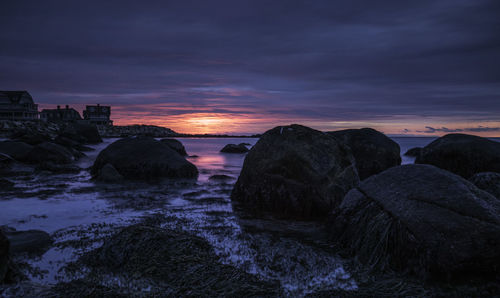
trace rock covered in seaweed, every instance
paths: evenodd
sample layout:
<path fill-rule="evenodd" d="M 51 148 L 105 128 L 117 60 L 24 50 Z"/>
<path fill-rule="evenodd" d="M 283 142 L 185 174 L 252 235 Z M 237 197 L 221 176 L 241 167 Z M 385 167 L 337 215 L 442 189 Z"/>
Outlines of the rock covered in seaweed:
<path fill-rule="evenodd" d="M 93 177 L 97 177 L 103 167 L 107 164 L 112 165 L 125 179 L 148 180 L 162 178 L 196 178 L 198 174 L 197 168 L 182 156 L 165 144 L 150 137 L 138 137 L 134 138 L 125 138 L 114 142 L 100 152 L 91 169 L 91 173 Z"/>
<path fill-rule="evenodd" d="M 115 297 L 144 295 L 144 292 L 134 292 L 134 285 L 140 285 L 142 281 L 146 281 L 150 289 L 147 296 L 193 297 L 281 297 L 281 289 L 278 282 L 272 282 L 262 281 L 257 277 L 228 265 L 221 264 L 213 249 L 206 240 L 183 231 L 140 224 L 125 228 L 105 241 L 102 247 L 88 253 L 81 258 L 81 263 L 93 269 L 90 275 L 94 279 L 87 277 L 67 283 L 58 284 L 52 291 L 52 295 L 65 297 L 77 295 L 81 296 L 84 292 L 93 297 L 97 293 L 101 293 Z M 99 277 L 104 278 L 109 277 L 110 273 L 118 279 L 124 277 L 127 281 L 132 277 L 132 281 L 117 288 L 103 286 Z M 89 288 L 96 288 L 97 292 L 89 291 Z"/>
<path fill-rule="evenodd" d="M 334 240 L 352 253 L 363 263 L 381 270 L 390 269 L 406 272 L 425 278 L 459 278 L 466 275 L 499 273 L 500 255 L 500 201 L 459 176 L 430 165 L 406 165 L 389 169 L 362 182 L 360 186 L 350 191 L 332 217 L 331 230 Z"/>
<path fill-rule="evenodd" d="M 325 217 L 333 208 L 339 204 L 346 193 L 352 188 L 358 185 L 359 181 L 353 157 L 349 149 L 328 134 L 300 125 L 292 125 L 273 128 L 266 132 L 252 148 L 247 155 L 240 175 L 231 194 L 231 199 L 249 210 L 260 212 L 270 212 L 276 215 L 290 218 L 319 219 Z"/>
<path fill-rule="evenodd" d="M 423 148 L 422 153 L 416 158 L 415 163 L 420 164 L 430 164 L 457 174 L 467 179 L 476 173 L 485 172 L 500 172 L 500 143 L 484 138 L 476 136 L 464 134 L 449 134 L 439 138 Z"/>
<path fill-rule="evenodd" d="M 351 150 L 356 162 L 356 166 L 360 179 L 363 180 L 370 176 L 381 172 L 390 167 L 401 165 L 400 149 L 399 145 L 382 133 L 370 128 L 363 128 L 361 129 L 351 129 L 328 132 L 331 135 L 351 148 Z"/>
<path fill-rule="evenodd" d="M 474 175 L 468 180 L 479 188 L 491 194 L 500 200 L 500 173 L 488 172 L 483 172 Z"/>

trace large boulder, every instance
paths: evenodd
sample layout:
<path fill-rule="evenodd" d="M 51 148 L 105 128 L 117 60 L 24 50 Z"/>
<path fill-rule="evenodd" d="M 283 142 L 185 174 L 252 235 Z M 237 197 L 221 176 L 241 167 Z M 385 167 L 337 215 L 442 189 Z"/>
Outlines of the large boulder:
<path fill-rule="evenodd" d="M 38 164 L 50 162 L 57 164 L 67 164 L 73 162 L 75 159 L 73 152 L 60 145 L 48 142 L 46 142 L 35 146 L 25 157 L 22 161 L 30 163 Z"/>
<path fill-rule="evenodd" d="M 103 166 L 99 171 L 98 175 L 96 176 L 96 180 L 102 182 L 114 183 L 123 181 L 124 177 L 110 164 L 108 163 Z"/>
<path fill-rule="evenodd" d="M 101 151 L 91 169 L 91 173 L 95 177 L 99 176 L 100 171 L 106 164 L 110 164 L 117 170 L 119 174 L 128 179 L 149 180 L 163 177 L 172 178 L 196 178 L 198 174 L 197 168 L 182 156 L 165 144 L 150 137 L 138 137 L 136 138 L 126 138 L 116 141 Z"/>
<path fill-rule="evenodd" d="M 231 195 L 232 200 L 238 202 L 248 210 L 270 212 L 282 217 L 308 219 L 318 219 L 326 216 L 333 208 L 339 204 L 346 193 L 352 188 L 358 185 L 359 180 L 355 166 L 354 158 L 346 147 L 327 134 L 301 125 L 293 125 L 274 128 L 266 132 L 252 148 L 246 157 L 241 173 L 235 185 Z"/>
<path fill-rule="evenodd" d="M 422 148 L 420 147 L 416 147 L 412 148 L 408 150 L 404 153 L 405 156 L 416 157 L 420 155 L 422 151 Z"/>
<path fill-rule="evenodd" d="M 52 140 L 51 136 L 45 133 L 37 131 L 31 130 L 21 130 L 23 131 L 18 131 L 14 133 L 10 136 L 11 139 L 16 141 L 26 143 L 31 145 L 35 145 L 40 144 L 44 142 L 49 142 Z"/>
<path fill-rule="evenodd" d="M 59 136 L 67 138 L 82 144 L 94 144 L 101 143 L 102 139 L 96 126 L 89 124 L 72 123 L 66 125 L 62 130 Z"/>
<path fill-rule="evenodd" d="M 52 243 L 52 239 L 48 233 L 44 231 L 38 230 L 30 230 L 18 231 L 14 229 L 10 228 L 2 228 L 5 235 L 9 240 L 10 244 L 10 252 L 12 255 L 26 253 L 40 255 L 46 252 Z"/>
<path fill-rule="evenodd" d="M 361 129 L 350 129 L 338 131 L 328 132 L 329 134 L 350 147 L 356 162 L 356 166 L 360 179 L 363 180 L 375 174 L 377 174 L 391 167 L 401 165 L 400 149 L 399 145 L 382 133 L 370 128 L 363 128 Z"/>
<path fill-rule="evenodd" d="M 235 144 L 228 144 L 223 147 L 220 151 L 220 152 L 225 153 L 245 153 L 249 151 L 249 150 L 244 143 L 241 143 L 237 145 Z"/>
<path fill-rule="evenodd" d="M 481 137 L 463 134 L 448 134 L 432 142 L 423 149 L 421 154 L 416 158 L 415 163 L 420 164 L 430 164 L 457 174 L 467 179 L 473 175 L 480 172 L 500 172 L 500 143 Z"/>
<path fill-rule="evenodd" d="M 2 170 L 8 168 L 15 162 L 11 156 L 10 158 L 10 156 L 0 152 L 0 170 Z"/>
<path fill-rule="evenodd" d="M 22 142 L 12 141 L 1 141 L 0 144 L 0 152 L 9 156 L 16 160 L 21 161 L 33 150 L 33 146 Z"/>
<path fill-rule="evenodd" d="M 459 176 L 430 165 L 407 165 L 391 168 L 362 182 L 360 186 L 350 191 L 332 215 L 331 230 L 334 240 L 353 254 L 362 262 L 373 268 L 383 270 L 390 269 L 416 275 L 423 278 L 441 278 L 450 279 L 483 274 L 494 275 L 500 272 L 500 201 Z"/>
<path fill-rule="evenodd" d="M 2 284 L 3 283 L 8 271 L 9 254 L 10 244 L 8 239 L 4 234 L 2 230 L 0 228 L 0 284 Z"/>
<path fill-rule="evenodd" d="M 479 188 L 493 195 L 497 198 L 500 199 L 500 173 L 488 172 L 483 172 L 474 175 L 468 180 L 471 182 Z"/>
<path fill-rule="evenodd" d="M 165 144 L 183 156 L 187 156 L 188 155 L 185 148 L 181 142 L 175 139 L 167 138 L 166 139 L 162 139 L 161 142 Z"/>

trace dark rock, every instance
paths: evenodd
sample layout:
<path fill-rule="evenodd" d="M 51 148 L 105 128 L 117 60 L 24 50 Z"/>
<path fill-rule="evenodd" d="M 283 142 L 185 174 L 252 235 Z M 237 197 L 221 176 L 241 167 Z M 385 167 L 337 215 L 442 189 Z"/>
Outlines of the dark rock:
<path fill-rule="evenodd" d="M 16 231 L 16 230 L 7 228 L 3 230 L 10 243 L 10 253 L 14 255 L 18 254 L 25 253 L 40 255 L 46 252 L 52 244 L 52 239 L 49 234 L 43 231 L 39 230 L 34 230 Z"/>
<path fill-rule="evenodd" d="M 172 139 L 168 138 L 166 139 L 162 139 L 161 142 L 167 145 L 172 149 L 179 153 L 179 154 L 183 156 L 187 156 L 188 155 L 185 149 L 185 148 L 181 142 L 175 139 Z"/>
<path fill-rule="evenodd" d="M 135 225 L 125 228 L 105 241 L 102 247 L 93 251 L 82 257 L 82 263 L 89 267 L 94 269 L 93 273 L 102 276 L 110 274 L 138 279 L 147 279 L 152 285 L 163 285 L 168 288 L 159 289 L 153 286 L 149 294 L 153 297 L 159 296 L 181 297 L 279 297 L 281 293 L 279 283 L 275 283 L 262 281 L 257 277 L 228 265 L 221 264 L 217 256 L 208 242 L 201 238 L 182 231 L 143 225 Z M 84 288 L 92 286 L 93 282 L 84 286 Z M 78 293 L 77 290 L 70 293 Z"/>
<path fill-rule="evenodd" d="M 225 153 L 245 153 L 249 151 L 249 149 L 242 143 L 237 145 L 235 144 L 228 144 L 221 149 L 220 152 Z"/>
<path fill-rule="evenodd" d="M 2 178 L 0 178 L 0 189 L 4 190 L 13 188 L 15 185 L 16 184 L 6 179 Z"/>
<path fill-rule="evenodd" d="M 346 193 L 352 188 L 358 185 L 359 181 L 353 157 L 349 149 L 328 134 L 300 125 L 290 125 L 292 126 L 276 127 L 266 132 L 252 148 L 246 157 L 241 173 L 236 183 L 231 195 L 232 200 L 238 202 L 244 207 L 250 210 L 257 211 L 271 212 L 277 215 L 290 218 L 315 219 L 327 216 L 333 208 L 339 204 Z"/>
<path fill-rule="evenodd" d="M 198 174 L 197 168 L 174 150 L 161 142 L 149 137 L 139 137 L 135 138 L 127 138 L 116 141 L 100 152 L 91 170 L 92 175 L 96 177 L 103 166 L 109 163 L 123 176 L 128 179 L 150 180 L 163 177 L 172 178 L 196 178 Z"/>
<path fill-rule="evenodd" d="M 234 179 L 235 178 L 227 175 L 221 174 L 217 174 L 219 175 L 213 175 L 209 177 L 209 180 L 223 181 L 228 180 Z"/>
<path fill-rule="evenodd" d="M 70 139 L 77 142 L 81 144 L 94 144 L 101 143 L 102 139 L 96 126 L 95 125 L 87 124 L 72 123 L 65 126 L 62 130 L 60 136 Z"/>
<path fill-rule="evenodd" d="M 40 144 L 44 142 L 48 142 L 52 141 L 52 138 L 47 134 L 41 132 L 35 131 L 19 131 L 11 135 L 11 139 L 16 141 L 26 143 L 32 145 L 36 145 Z"/>
<path fill-rule="evenodd" d="M 103 182 L 110 182 L 110 183 L 123 181 L 125 179 L 124 178 L 112 165 L 108 163 L 101 168 L 97 177 L 96 176 L 96 180 Z"/>
<path fill-rule="evenodd" d="M 356 166 L 360 179 L 363 180 L 375 174 L 377 174 L 391 167 L 401 165 L 400 149 L 399 145 L 382 133 L 370 128 L 364 128 L 360 129 L 352 129 L 329 132 L 327 133 L 347 145 L 351 150 L 356 162 Z"/>
<path fill-rule="evenodd" d="M 53 162 L 49 161 L 47 162 L 43 162 L 38 165 L 37 165 L 36 169 L 40 171 L 50 171 L 50 172 L 62 174 L 63 173 L 78 173 L 82 171 L 82 168 L 72 164 L 57 164 Z"/>
<path fill-rule="evenodd" d="M 10 156 L 3 153 L 0 153 L 0 170 L 2 170 L 6 168 L 8 168 L 15 162 L 13 158 L 10 157 Z"/>
<path fill-rule="evenodd" d="M 26 157 L 32 150 L 34 147 L 31 145 L 22 142 L 12 141 L 1 141 L 0 144 L 0 153 L 6 154 L 14 159 L 19 161 L 23 161 Z"/>
<path fill-rule="evenodd" d="M 77 141 L 71 139 L 60 135 L 56 137 L 54 141 L 55 143 L 66 147 L 67 148 L 72 148 L 81 151 L 93 151 L 94 149 L 84 145 L 81 143 Z"/>
<path fill-rule="evenodd" d="M 406 156 L 415 157 L 420 156 L 421 153 L 423 148 L 419 147 L 415 147 L 408 150 L 403 154 Z"/>
<path fill-rule="evenodd" d="M 423 148 L 421 156 L 417 156 L 415 163 L 420 164 L 430 164 L 457 174 L 467 179 L 476 173 L 485 172 L 500 172 L 500 143 L 481 137 L 463 134 L 448 134 L 432 142 Z"/>
<path fill-rule="evenodd" d="M 468 180 L 471 182 L 477 187 L 491 194 L 500 200 L 500 173 L 488 172 L 483 172 L 474 175 Z"/>
<path fill-rule="evenodd" d="M 352 253 L 362 262 L 373 268 L 382 270 L 390 269 L 416 275 L 422 278 L 449 279 L 485 274 L 486 275 L 499 273 L 500 255 L 500 201 L 459 176 L 430 165 L 407 165 L 391 168 L 362 182 L 359 187 L 350 191 L 333 214 L 331 231 L 335 241 Z"/>
<path fill-rule="evenodd" d="M 0 283 L 1 285 L 4 281 L 8 271 L 9 255 L 10 244 L 8 239 L 5 235 L 1 229 L 0 230 Z"/>
<path fill-rule="evenodd" d="M 34 163 L 39 164 L 47 162 L 51 162 L 57 164 L 65 164 L 70 163 L 75 160 L 74 154 L 63 146 L 52 143 L 47 142 L 38 145 L 33 148 L 27 156 L 22 160 L 30 163 Z"/>

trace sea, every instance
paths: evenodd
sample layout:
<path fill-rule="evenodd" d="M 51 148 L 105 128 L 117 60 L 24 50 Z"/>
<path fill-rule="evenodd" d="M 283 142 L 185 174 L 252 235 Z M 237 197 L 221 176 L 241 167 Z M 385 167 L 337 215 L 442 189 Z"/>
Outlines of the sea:
<path fill-rule="evenodd" d="M 31 267 L 28 274 L 32 281 L 48 285 L 74 278 L 65 272 L 65 266 L 86 252 L 101 245 L 104 238 L 118 228 L 136 223 L 146 217 L 158 214 L 166 215 L 169 219 L 164 226 L 181 228 L 204 238 L 213 246 L 221 262 L 238 267 L 263 279 L 278 280 L 289 296 L 302 296 L 320 289 L 357 289 L 357 282 L 345 265 L 345 261 L 332 252 L 322 228 L 315 223 L 251 218 L 235 212 L 230 201 L 231 190 L 241 170 L 245 155 L 219 153 L 220 149 L 230 143 L 248 143 L 253 146 L 259 139 L 247 138 L 180 138 L 189 155 L 187 159 L 198 167 L 200 174 L 196 181 L 188 181 L 157 183 L 131 183 L 116 185 L 93 183 L 87 170 L 76 174 L 65 174 L 55 175 L 43 172 L 18 176 L 12 179 L 16 183 L 17 191 L 0 190 L 0 224 L 19 230 L 37 229 L 49 232 L 55 241 L 55 245 L 41 256 L 28 256 L 24 259 Z M 425 146 L 436 138 L 410 137 L 392 138 L 401 146 L 402 164 L 413 163 L 413 158 L 402 155 L 410 148 Z M 99 152 L 117 139 L 105 139 L 103 143 L 91 146 L 95 149 L 77 162 L 84 170 L 92 165 Z M 231 177 L 226 181 L 211 181 L 209 176 L 221 174 Z"/>

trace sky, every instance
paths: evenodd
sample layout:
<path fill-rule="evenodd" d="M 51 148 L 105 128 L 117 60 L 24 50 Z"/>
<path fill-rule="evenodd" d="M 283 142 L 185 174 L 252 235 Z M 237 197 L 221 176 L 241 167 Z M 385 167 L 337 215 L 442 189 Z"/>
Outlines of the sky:
<path fill-rule="evenodd" d="M 178 132 L 246 134 L 263 132 L 275 126 L 298 123 L 322 130 L 371 127 L 392 135 L 442 135 L 453 131 L 492 137 L 500 135 L 500 0 L 344 1 L 257 1 L 165 1 L 45 1 L 0 1 L 0 90 L 28 90 L 42 109 L 68 104 L 80 111 L 88 104 L 100 103 L 112 106 L 112 118 L 116 124 L 150 124 L 168 127 Z"/>

